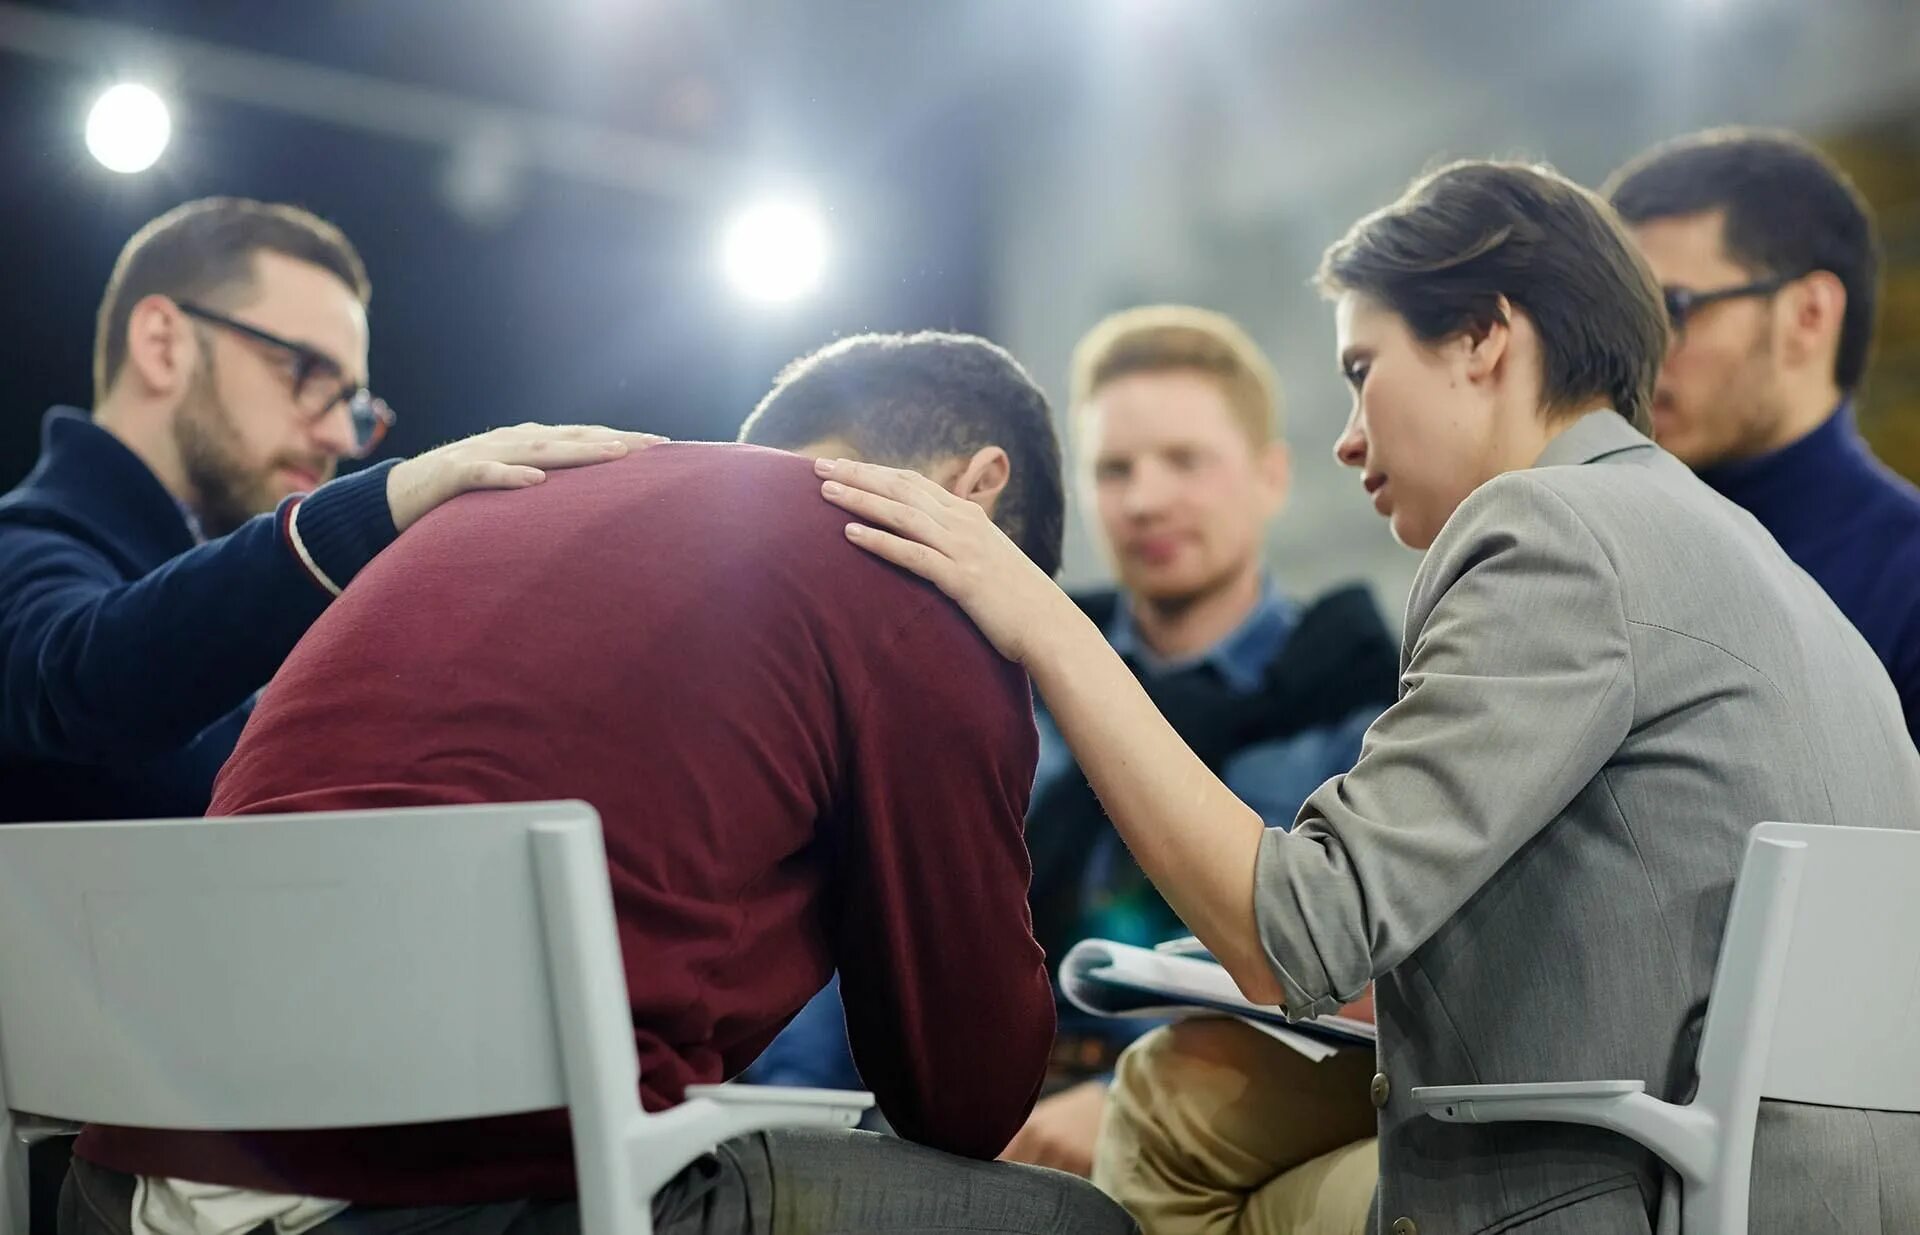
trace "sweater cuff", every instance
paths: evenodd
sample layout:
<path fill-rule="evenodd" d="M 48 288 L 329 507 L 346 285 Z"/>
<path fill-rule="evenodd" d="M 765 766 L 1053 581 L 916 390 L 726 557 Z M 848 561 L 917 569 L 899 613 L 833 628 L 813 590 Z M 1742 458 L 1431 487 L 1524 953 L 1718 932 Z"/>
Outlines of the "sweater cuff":
<path fill-rule="evenodd" d="M 278 513 L 282 540 L 305 573 L 330 596 L 338 596 L 351 579 L 397 536 L 387 495 L 388 474 L 397 461 L 388 461 L 327 483 L 309 494 L 292 496 L 282 503 Z"/>

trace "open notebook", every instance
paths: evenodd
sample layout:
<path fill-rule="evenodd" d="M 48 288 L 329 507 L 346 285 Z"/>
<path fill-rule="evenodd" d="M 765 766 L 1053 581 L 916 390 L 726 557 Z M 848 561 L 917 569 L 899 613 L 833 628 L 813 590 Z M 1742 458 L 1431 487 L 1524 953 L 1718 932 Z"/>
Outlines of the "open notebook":
<path fill-rule="evenodd" d="M 1213 1014 L 1234 1016 L 1256 1027 L 1317 1062 L 1344 1048 L 1375 1043 L 1371 993 L 1333 1015 L 1290 1023 L 1279 1008 L 1254 1004 L 1244 998 L 1229 975 L 1194 937 L 1186 937 L 1149 949 L 1103 940 L 1085 940 L 1067 951 L 1058 975 L 1062 991 L 1075 1006 L 1094 1015 L 1164 1018 Z"/>

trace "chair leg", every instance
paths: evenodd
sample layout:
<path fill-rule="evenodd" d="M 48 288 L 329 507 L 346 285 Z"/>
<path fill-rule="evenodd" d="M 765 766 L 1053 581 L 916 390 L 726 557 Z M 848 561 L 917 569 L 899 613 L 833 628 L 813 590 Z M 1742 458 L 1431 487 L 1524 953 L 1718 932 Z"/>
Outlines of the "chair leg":
<path fill-rule="evenodd" d="M 573 1134 L 582 1228 L 589 1235 L 651 1235 L 651 1189 L 642 1189 L 632 1174 L 626 1145 L 631 1127 L 641 1120 L 637 1061 L 604 851 L 598 829 L 579 820 L 556 819 L 530 828 Z"/>
<path fill-rule="evenodd" d="M 1685 1235 L 1747 1235 L 1749 1228 L 1750 1154 L 1729 1153 L 1717 1166 L 1715 1172 L 1699 1184 L 1683 1183 L 1680 1226 Z"/>
<path fill-rule="evenodd" d="M 30 1185 L 28 1165 L 28 1146 L 19 1136 L 10 1112 L 0 1107 L 0 1235 L 29 1235 Z"/>

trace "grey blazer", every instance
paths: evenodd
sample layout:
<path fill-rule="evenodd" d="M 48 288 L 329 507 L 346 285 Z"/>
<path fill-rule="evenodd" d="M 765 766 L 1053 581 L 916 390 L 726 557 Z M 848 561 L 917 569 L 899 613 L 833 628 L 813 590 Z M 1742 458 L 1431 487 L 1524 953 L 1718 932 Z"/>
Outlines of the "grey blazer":
<path fill-rule="evenodd" d="M 1295 1016 L 1327 1012 L 1378 978 L 1380 1229 L 1393 1235 L 1496 1231 L 1595 1233 L 1647 1231 L 1666 1180 L 1656 1158 L 1605 1130 L 1540 1124 L 1450 1125 L 1425 1118 L 1407 1096 L 1418 1085 L 1628 1078 L 1673 1101 L 1690 1097 L 1696 1043 L 1734 880 L 1749 830 L 1763 819 L 1920 829 L 1920 762 L 1884 668 L 1846 619 L 1759 525 L 1612 412 L 1594 412 L 1557 437 L 1534 468 L 1494 478 L 1459 507 L 1422 563 L 1408 607 L 1400 699 L 1370 729 L 1357 765 L 1308 799 L 1292 832 L 1268 831 L 1258 856 L 1255 900 L 1259 931 Z M 1920 1115 L 1866 1113 L 1768 1102 L 1761 1113 L 1753 1171 L 1752 1231 L 1790 1235 L 1920 1232 Z"/>

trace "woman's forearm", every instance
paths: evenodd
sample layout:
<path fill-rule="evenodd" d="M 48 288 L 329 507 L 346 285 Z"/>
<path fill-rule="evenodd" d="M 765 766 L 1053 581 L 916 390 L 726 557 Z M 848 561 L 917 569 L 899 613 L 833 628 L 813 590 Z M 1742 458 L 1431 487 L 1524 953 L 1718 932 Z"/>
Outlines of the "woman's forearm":
<path fill-rule="evenodd" d="M 1077 608 L 1051 625 L 1045 644 L 1027 656 L 1029 672 L 1082 769 L 1136 860 L 1171 906 L 1229 972 L 1249 1000 L 1279 1004 L 1282 991 L 1260 944 L 1254 913 L 1254 866 L 1264 826 L 1259 816 L 1232 793 L 1174 731 L 1096 627 Z"/>

